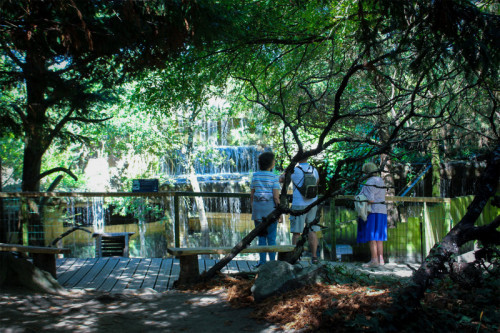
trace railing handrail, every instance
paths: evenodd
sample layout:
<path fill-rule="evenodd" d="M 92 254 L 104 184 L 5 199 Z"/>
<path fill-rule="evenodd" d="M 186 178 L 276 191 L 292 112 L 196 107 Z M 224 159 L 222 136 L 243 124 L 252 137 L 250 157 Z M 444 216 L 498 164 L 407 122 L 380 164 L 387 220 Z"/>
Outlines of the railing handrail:
<path fill-rule="evenodd" d="M 43 197 L 152 197 L 179 196 L 192 197 L 196 196 L 211 197 L 250 197 L 250 193 L 239 193 L 217 192 L 201 192 L 171 191 L 166 192 L 0 192 L 0 198 L 19 198 L 24 197 L 28 198 Z"/>
<path fill-rule="evenodd" d="M 177 191 L 162 191 L 158 192 L 0 192 L 0 198 L 24 198 L 47 197 L 169 197 L 194 197 L 199 196 L 203 197 L 246 198 L 250 198 L 250 193 L 234 192 L 236 193 L 222 192 L 199 192 Z M 447 203 L 451 202 L 452 198 L 424 197 L 412 197 L 386 196 L 386 202 L 408 202 Z M 332 197 L 332 199 L 339 200 L 354 200 L 354 195 L 341 195 Z"/>

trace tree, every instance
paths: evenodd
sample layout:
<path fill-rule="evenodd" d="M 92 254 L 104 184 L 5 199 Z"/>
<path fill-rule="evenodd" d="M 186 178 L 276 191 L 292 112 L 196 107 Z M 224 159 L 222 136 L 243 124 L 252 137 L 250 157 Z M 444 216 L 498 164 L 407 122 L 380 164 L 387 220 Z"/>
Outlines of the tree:
<path fill-rule="evenodd" d="M 247 39 L 245 46 L 264 45 L 271 59 L 257 71 L 252 73 L 245 68 L 236 74 L 241 80 L 245 81 L 254 93 L 247 98 L 262 107 L 268 115 L 280 121 L 284 148 L 290 163 L 286 170 L 285 189 L 289 183 L 295 164 L 303 158 L 326 153 L 339 146 L 349 147 L 351 152 L 338 161 L 332 176 L 332 182 L 355 169 L 357 163 L 386 154 L 395 158 L 399 154 L 394 148 L 401 147 L 412 150 L 423 140 L 432 141 L 436 129 L 459 124 L 464 133 L 478 133 L 457 120 L 464 116 L 463 108 L 472 105 L 476 106 L 473 112 L 481 117 L 484 130 L 479 136 L 485 139 L 490 147 L 498 145 L 500 137 L 495 124 L 499 124 L 498 98 L 492 93 L 497 85 L 496 72 L 498 61 L 498 46 L 491 40 L 493 27 L 498 27 L 498 17 L 489 13 L 490 7 L 479 8 L 469 2 L 449 1 L 455 16 L 447 17 L 443 25 L 438 18 L 444 11 L 443 3 L 375 3 L 362 1 L 349 7 L 321 6 L 324 11 L 315 11 L 333 19 L 323 26 L 315 25 L 313 32 L 297 22 L 299 8 L 289 16 L 280 31 L 261 29 L 263 35 Z M 299 215 L 309 210 L 312 206 L 300 212 L 289 210 L 283 189 L 282 203 L 265 221 L 234 247 L 232 252 L 206 273 L 205 278 L 209 278 L 229 261 L 257 235 L 281 214 Z M 437 268 L 455 249 L 438 258 L 430 272 L 420 274 L 422 281 L 428 282 Z M 316 204 L 323 202 L 331 195 L 342 193 L 356 185 L 352 183 L 336 191 L 331 187 Z M 465 237 L 462 229 L 442 241 L 449 244 Z M 490 174 L 489 187 L 496 188 L 498 175 Z M 369 84 L 375 77 L 386 84 L 378 87 Z M 281 33 L 291 27 L 302 34 Z M 302 7 L 310 9 L 317 4 L 310 2 Z M 490 231 L 498 226 L 495 222 L 486 228 Z M 471 32 L 475 29 L 481 32 L 476 36 Z M 482 209 L 482 205 L 477 205 L 473 210 Z M 389 13 L 390 20 L 382 19 Z M 478 199 L 484 205 L 486 198 Z M 479 236 L 477 231 L 468 234 Z M 485 192 L 487 198 L 492 194 Z M 314 22 L 326 22 L 319 19 Z"/>
<path fill-rule="evenodd" d="M 194 49 L 188 54 L 181 56 L 174 62 L 169 63 L 168 68 L 155 72 L 150 73 L 142 79 L 140 91 L 135 99 L 143 107 L 148 108 L 155 114 L 159 126 L 163 127 L 170 126 L 173 130 L 173 137 L 177 138 L 174 144 L 171 137 L 167 137 L 164 144 L 171 151 L 182 152 L 183 159 L 178 162 L 186 172 L 190 184 L 194 192 L 201 192 L 195 168 L 195 161 L 215 163 L 217 161 L 206 161 L 207 157 L 202 156 L 212 148 L 211 138 L 205 140 L 197 138 L 198 134 L 206 129 L 201 126 L 206 122 L 220 122 L 228 116 L 229 111 L 223 108 L 210 105 L 210 100 L 222 97 L 226 81 L 225 73 L 220 71 L 219 67 L 201 59 L 195 59 L 197 53 Z M 209 234 L 208 221 L 206 216 L 204 203 L 202 197 L 194 197 L 199 216 L 202 238 L 202 246 L 209 246 Z"/>
<path fill-rule="evenodd" d="M 64 142 L 84 139 L 77 132 L 78 124 L 99 124 L 108 119 L 100 110 L 104 103 L 112 98 L 114 86 L 144 68 L 164 65 L 165 58 L 178 54 L 189 44 L 203 44 L 209 35 L 217 32 L 217 28 L 205 29 L 207 24 L 217 23 L 219 17 L 215 15 L 216 7 L 206 7 L 200 2 L 171 2 L 151 4 L 139 1 L 115 2 L 100 2 L 85 0 L 67 2 L 54 0 L 49 2 L 13 1 L 3 1 L 1 5 L 2 15 L 0 23 L 2 68 L 0 82 L 9 92 L 21 89 L 24 93 L 16 99 L 2 99 L 0 111 L 1 126 L 21 135 L 24 139 L 22 191 L 39 191 L 40 179 L 55 172 L 71 173 L 66 167 L 62 166 L 42 172 L 42 157 L 53 142 L 60 140 Z M 34 219 L 29 223 L 36 227 L 41 222 Z"/>

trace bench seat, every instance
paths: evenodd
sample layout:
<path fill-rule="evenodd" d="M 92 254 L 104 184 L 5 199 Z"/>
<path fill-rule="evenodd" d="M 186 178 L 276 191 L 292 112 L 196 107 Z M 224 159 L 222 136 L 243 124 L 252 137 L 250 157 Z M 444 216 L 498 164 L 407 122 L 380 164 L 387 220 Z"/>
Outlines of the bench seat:
<path fill-rule="evenodd" d="M 226 254 L 230 253 L 233 247 L 198 247 L 196 248 L 167 248 L 167 252 L 175 256 L 182 256 L 204 254 Z M 291 252 L 296 247 L 292 245 L 271 245 L 269 246 L 250 246 L 242 250 L 240 253 L 252 253 L 275 252 Z"/>
<path fill-rule="evenodd" d="M 70 253 L 70 249 L 66 248 L 58 248 L 35 246 L 27 246 L 16 244 L 12 244 L 0 243 L 0 251 L 7 252 L 17 252 L 30 253 L 33 258 L 33 264 L 37 267 L 48 272 L 56 279 L 56 255 L 61 254 Z"/>
<path fill-rule="evenodd" d="M 179 258 L 180 264 L 180 271 L 178 283 L 179 285 L 187 284 L 198 281 L 200 277 L 199 272 L 198 259 L 198 255 L 207 254 L 220 254 L 224 255 L 230 253 L 233 247 L 198 247 L 196 248 L 167 248 L 168 253 Z M 279 261 L 286 258 L 288 254 L 294 250 L 295 246 L 291 245 L 269 245 L 267 246 L 250 246 L 242 250 L 240 253 L 254 253 L 273 252 L 277 252 Z"/>

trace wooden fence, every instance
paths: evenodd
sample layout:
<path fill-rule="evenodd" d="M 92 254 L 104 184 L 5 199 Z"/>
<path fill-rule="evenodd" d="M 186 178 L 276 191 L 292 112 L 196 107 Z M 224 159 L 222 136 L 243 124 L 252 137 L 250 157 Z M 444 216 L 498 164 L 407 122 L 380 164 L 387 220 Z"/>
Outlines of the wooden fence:
<path fill-rule="evenodd" d="M 473 201 L 473 196 L 452 198 L 410 197 L 386 197 L 386 201 L 396 212 L 397 220 L 395 225 L 388 229 L 388 240 L 385 244 L 385 253 L 390 262 L 421 262 L 427 255 L 432 247 L 446 235 L 460 220 L 464 216 L 468 206 Z M 334 226 L 335 233 L 327 234 L 333 244 L 347 244 L 352 247 L 354 260 L 369 260 L 369 250 L 367 244 L 360 244 L 356 242 L 357 229 L 356 214 L 353 208 L 353 196 L 336 197 L 330 208 L 330 215 L 329 220 Z M 500 209 L 488 203 L 475 225 L 483 225 L 492 222 L 494 218 L 500 214 Z M 473 249 L 474 243 L 470 242 L 463 247 L 461 251 L 465 252 Z"/>

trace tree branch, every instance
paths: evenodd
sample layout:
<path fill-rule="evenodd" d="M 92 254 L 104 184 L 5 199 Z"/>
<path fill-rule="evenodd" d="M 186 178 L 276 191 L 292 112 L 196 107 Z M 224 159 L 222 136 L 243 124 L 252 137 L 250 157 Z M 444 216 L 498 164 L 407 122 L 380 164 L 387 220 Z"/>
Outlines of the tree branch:
<path fill-rule="evenodd" d="M 40 174 L 38 178 L 38 180 L 40 180 L 45 177 L 53 173 L 58 172 L 64 172 L 71 176 L 76 182 L 78 179 L 69 169 L 61 167 L 57 167 L 52 169 L 51 169 Z"/>

